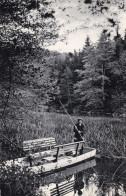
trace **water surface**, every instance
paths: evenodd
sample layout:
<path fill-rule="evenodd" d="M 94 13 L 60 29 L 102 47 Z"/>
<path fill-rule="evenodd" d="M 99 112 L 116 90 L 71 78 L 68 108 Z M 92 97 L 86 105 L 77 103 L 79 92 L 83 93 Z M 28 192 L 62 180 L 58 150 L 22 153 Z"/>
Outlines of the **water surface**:
<path fill-rule="evenodd" d="M 76 196 L 80 195 L 87 196 L 126 196 L 126 160 L 101 159 L 93 159 L 71 167 L 67 168 L 64 170 L 45 176 L 41 183 L 41 185 L 38 191 L 37 190 L 37 195 L 44 196 Z"/>

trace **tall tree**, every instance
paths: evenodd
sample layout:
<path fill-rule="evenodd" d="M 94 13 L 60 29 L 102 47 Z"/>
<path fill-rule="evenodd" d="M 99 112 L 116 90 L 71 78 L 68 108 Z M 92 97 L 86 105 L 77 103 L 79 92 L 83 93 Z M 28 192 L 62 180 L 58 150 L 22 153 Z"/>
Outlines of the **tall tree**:
<path fill-rule="evenodd" d="M 78 102 L 80 108 L 78 109 L 83 110 L 91 110 L 92 108 L 96 109 L 101 108 L 102 103 L 101 98 L 102 94 L 102 90 L 100 89 L 98 85 L 99 77 L 100 76 L 97 70 L 94 59 L 95 55 L 95 48 L 92 46 L 85 48 L 85 56 L 83 60 L 83 69 L 77 69 L 76 72 L 77 72 L 79 77 L 79 81 L 75 84 L 75 92 Z M 87 52 L 87 57 L 86 55 Z"/>
<path fill-rule="evenodd" d="M 51 3 L 45 0 L 26 0 L 28 1 L 22 0 L 23 1 L 17 0 L 14 1 L 10 0 L 2 0 L 0 3 L 0 61 L 0 76 L 1 84 L 3 87 L 3 93 L 7 95 L 7 99 L 13 83 L 18 81 L 20 83 L 22 76 L 28 73 L 26 70 L 28 67 L 28 63 L 27 63 L 30 58 L 35 59 L 38 52 L 38 48 L 41 48 L 48 44 L 52 41 L 57 37 L 57 32 L 56 23 L 54 15 L 54 12 L 51 7 Z M 8 91 L 8 93 L 4 93 L 4 92 Z M 33 71 L 35 69 L 32 69 L 32 73 Z"/>
<path fill-rule="evenodd" d="M 103 32 L 100 39 L 98 43 L 95 47 L 93 45 L 89 45 L 84 48 L 84 54 L 83 61 L 84 65 L 82 70 L 77 70 L 78 74 L 81 79 L 77 83 L 75 86 L 75 93 L 79 94 L 78 95 L 78 98 L 81 103 L 85 109 L 92 110 L 105 110 L 107 97 L 108 96 L 106 87 L 109 83 L 110 81 L 107 73 L 108 71 L 108 64 L 111 60 L 114 54 L 114 49 L 111 42 Z"/>
<path fill-rule="evenodd" d="M 113 112 L 124 106 L 124 105 L 126 102 L 126 83 L 126 50 L 125 46 L 126 40 L 125 36 L 124 39 L 120 36 L 122 35 L 117 34 L 115 38 L 115 55 L 113 60 L 109 65 L 109 70 L 111 83 L 110 87 L 111 91 L 111 95 L 112 99 L 111 100 L 112 110 Z"/>
<path fill-rule="evenodd" d="M 40 64 L 35 60 L 38 53 L 40 54 L 39 49 L 50 43 L 54 41 L 57 36 L 57 28 L 56 21 L 54 16 L 54 12 L 49 1 L 45 0 L 1 0 L 0 5 L 0 110 L 2 107 L 2 114 L 0 113 L 2 121 L 3 129 L 2 131 L 9 137 L 10 133 L 13 123 L 11 123 L 11 127 L 7 128 L 5 119 L 11 118 L 15 125 L 17 121 L 16 118 L 17 114 L 16 112 L 20 113 L 19 109 L 24 106 L 24 110 L 26 111 L 26 106 L 30 102 L 31 99 L 28 100 L 25 106 L 24 101 L 22 105 L 20 105 L 19 95 L 17 97 L 15 91 L 21 87 L 23 88 L 26 84 L 29 91 L 24 92 L 30 95 L 29 97 L 31 98 L 31 91 L 30 87 L 36 88 L 39 84 L 40 90 L 46 87 L 46 82 L 49 75 L 49 68 L 44 71 L 46 66 L 46 62 L 44 62 L 44 50 L 40 50 L 43 55 L 41 55 L 41 60 L 39 57 Z M 13 130 L 15 135 L 17 130 Z M 15 103 L 15 98 L 18 103 L 19 104 Z M 13 109 L 14 103 L 15 105 L 15 109 Z M 11 136 L 13 140 L 13 132 Z M 44 80 L 46 77 L 46 81 Z"/>
<path fill-rule="evenodd" d="M 8 74 L 10 79 L 10 70 L 12 70 L 14 63 L 16 66 L 15 60 L 17 59 L 14 57 L 21 55 L 27 59 L 29 58 L 29 51 L 31 51 L 31 49 L 34 49 L 34 53 L 37 52 L 36 48 L 44 47 L 47 44 L 52 40 L 53 42 L 57 35 L 56 30 L 57 30 L 54 16 L 54 12 L 51 8 L 50 3 L 49 3 L 45 0 L 26 0 L 28 1 L 21 0 L 23 1 L 17 0 L 13 1 L 9 0 L 8 1 L 4 0 L 2 0 L 0 4 L 0 54 L 1 64 L 0 62 L 1 77 Z M 17 70 L 19 69 L 19 62 L 18 60 L 17 65 L 18 69 Z"/>

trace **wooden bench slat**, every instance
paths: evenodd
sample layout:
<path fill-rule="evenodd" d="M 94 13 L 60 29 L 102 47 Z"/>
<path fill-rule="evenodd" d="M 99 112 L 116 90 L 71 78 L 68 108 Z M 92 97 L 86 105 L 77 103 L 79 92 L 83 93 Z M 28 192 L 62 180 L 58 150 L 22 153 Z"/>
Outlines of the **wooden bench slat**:
<path fill-rule="evenodd" d="M 24 141 L 24 143 L 29 143 L 35 141 L 44 141 L 48 140 L 46 141 L 51 140 L 55 140 L 55 138 L 51 137 L 47 138 L 41 138 L 37 139 L 29 140 Z"/>
<path fill-rule="evenodd" d="M 45 142 L 32 142 L 25 145 L 25 144 L 22 145 L 27 146 L 38 144 L 43 144 L 56 143 L 55 141 L 47 141 Z"/>
<path fill-rule="evenodd" d="M 51 137 L 49 138 L 44 138 L 31 140 L 25 141 L 23 143 L 23 150 L 26 151 L 41 150 L 45 148 L 51 148 L 57 145 L 56 144 L 55 138 Z"/>
<path fill-rule="evenodd" d="M 34 141 L 36 142 L 24 143 L 22 144 L 25 146 L 29 146 L 30 145 L 37 144 L 46 143 L 44 144 L 49 143 L 55 143 L 55 141 L 45 141 L 47 142 L 44 141 L 38 142 Z"/>
<path fill-rule="evenodd" d="M 57 143 L 47 143 L 45 144 L 35 144 L 37 145 L 33 144 L 35 145 L 24 146 L 23 148 L 36 147 L 41 146 L 42 147 L 51 145 L 55 145 Z"/>
<path fill-rule="evenodd" d="M 44 146 L 49 145 L 47 146 L 52 145 L 56 145 L 56 143 L 54 142 L 50 143 L 46 143 L 36 144 L 32 144 L 25 146 L 23 146 L 23 148 L 35 146 Z"/>
<path fill-rule="evenodd" d="M 41 151 L 42 150 L 48 150 L 50 147 L 50 146 L 41 146 L 43 147 L 39 146 L 37 147 L 25 148 L 24 151 L 28 151 L 29 150 L 34 151 L 32 150 L 37 150 L 37 149 Z M 53 146 L 51 146 L 51 147 L 53 150 Z"/>
<path fill-rule="evenodd" d="M 51 142 L 55 142 L 55 139 L 50 139 L 46 140 L 40 140 L 42 141 L 33 140 L 29 142 L 25 141 L 23 143 L 24 145 L 28 145 L 32 143 L 42 143 Z"/>

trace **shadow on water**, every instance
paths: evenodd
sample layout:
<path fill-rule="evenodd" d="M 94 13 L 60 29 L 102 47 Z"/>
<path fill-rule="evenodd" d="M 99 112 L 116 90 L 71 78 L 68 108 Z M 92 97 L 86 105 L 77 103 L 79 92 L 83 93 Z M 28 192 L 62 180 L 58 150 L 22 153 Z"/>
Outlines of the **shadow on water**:
<path fill-rule="evenodd" d="M 117 161 L 110 159 L 93 159 L 88 161 L 87 161 L 80 164 L 55 173 L 49 175 L 44 177 L 44 180 L 42 180 L 41 185 L 38 190 L 37 193 L 38 196 L 65 196 L 63 195 L 70 196 L 75 196 L 79 195 L 90 196 L 126 196 L 126 160 L 117 160 Z"/>

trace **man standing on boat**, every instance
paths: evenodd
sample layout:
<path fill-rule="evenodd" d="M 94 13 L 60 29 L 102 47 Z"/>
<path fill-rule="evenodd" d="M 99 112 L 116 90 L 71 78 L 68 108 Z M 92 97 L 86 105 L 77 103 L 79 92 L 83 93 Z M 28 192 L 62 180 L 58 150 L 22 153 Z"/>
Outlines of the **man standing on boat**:
<path fill-rule="evenodd" d="M 77 123 L 74 127 L 74 142 L 83 141 L 84 131 L 83 119 L 81 118 L 79 118 Z"/>
<path fill-rule="evenodd" d="M 74 142 L 76 142 L 83 141 L 84 131 L 83 119 L 81 118 L 79 118 L 77 123 L 74 127 Z M 83 144 L 80 150 L 80 154 L 83 154 Z"/>

